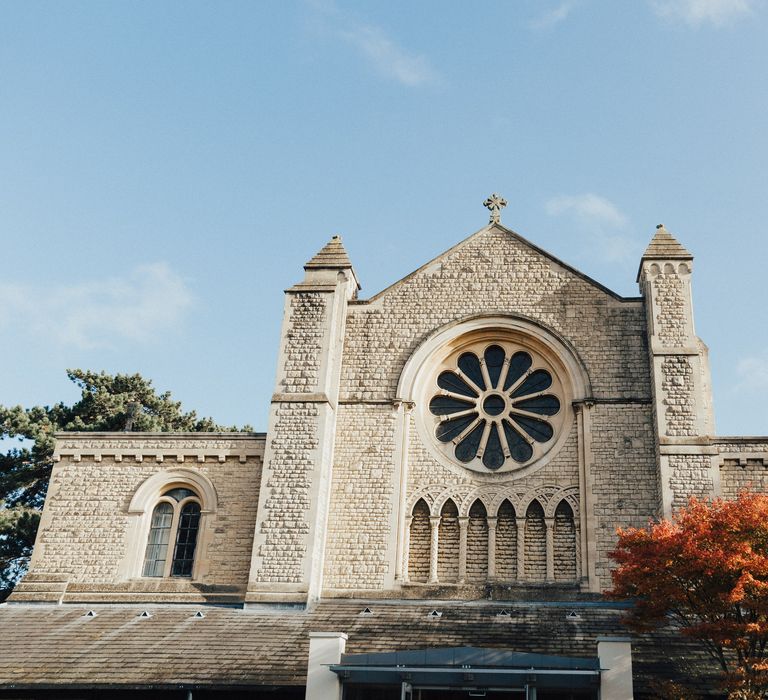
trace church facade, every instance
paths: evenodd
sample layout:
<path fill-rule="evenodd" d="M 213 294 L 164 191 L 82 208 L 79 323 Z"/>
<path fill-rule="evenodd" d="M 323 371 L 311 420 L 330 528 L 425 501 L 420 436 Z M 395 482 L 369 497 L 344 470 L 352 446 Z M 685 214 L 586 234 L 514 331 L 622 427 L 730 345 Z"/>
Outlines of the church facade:
<path fill-rule="evenodd" d="M 620 620 L 625 604 L 606 600 L 617 530 L 671 515 L 692 495 L 734 497 L 743 487 L 768 488 L 768 438 L 715 437 L 707 348 L 695 333 L 691 298 L 692 254 L 660 225 L 638 265 L 639 297 L 621 297 L 500 224 L 501 199 L 493 196 L 490 224 L 368 300 L 358 298 L 359 280 L 338 236 L 305 265 L 303 279 L 286 291 L 277 373 L 267 434 L 66 433 L 57 436 L 55 465 L 29 573 L 0 611 L 0 625 L 15 632 L 0 662 L 0 697 L 118 697 L 121 693 L 146 697 L 389 697 L 629 698 L 654 696 L 652 678 L 697 678 L 706 691 L 708 669 L 673 633 L 630 639 Z"/>

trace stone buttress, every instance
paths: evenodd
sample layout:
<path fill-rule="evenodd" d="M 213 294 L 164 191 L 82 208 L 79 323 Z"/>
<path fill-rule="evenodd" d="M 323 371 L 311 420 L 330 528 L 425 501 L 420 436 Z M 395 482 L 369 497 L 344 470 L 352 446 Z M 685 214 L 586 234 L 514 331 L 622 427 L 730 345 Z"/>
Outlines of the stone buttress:
<path fill-rule="evenodd" d="M 638 276 L 641 291 L 645 299 L 657 438 L 657 456 L 660 478 L 660 514 L 667 518 L 677 509 L 686 504 L 689 496 L 709 497 L 719 494 L 719 474 L 713 459 L 714 449 L 711 445 L 714 423 L 707 347 L 695 334 L 692 304 L 691 277 L 693 256 L 661 224 L 642 258 Z"/>
<path fill-rule="evenodd" d="M 308 603 L 319 598 L 322 582 L 323 561 L 333 457 L 339 382 L 348 301 L 356 296 L 359 285 L 340 237 L 336 236 L 306 265 L 304 281 L 287 290 L 275 389 L 271 405 L 248 591 L 246 602 Z"/>

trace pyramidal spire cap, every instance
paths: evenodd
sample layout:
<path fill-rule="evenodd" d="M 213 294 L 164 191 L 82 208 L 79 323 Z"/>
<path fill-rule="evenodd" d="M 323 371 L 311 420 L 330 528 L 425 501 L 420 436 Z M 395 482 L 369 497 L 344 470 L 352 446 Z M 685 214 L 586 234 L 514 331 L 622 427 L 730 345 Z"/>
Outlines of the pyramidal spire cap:
<path fill-rule="evenodd" d="M 656 232 L 642 256 L 637 275 L 637 281 L 639 282 L 641 278 L 644 260 L 693 260 L 693 255 L 684 247 L 679 242 L 664 226 L 664 224 L 658 224 L 656 227 Z"/>
<path fill-rule="evenodd" d="M 335 269 L 348 269 L 352 267 L 351 262 L 345 249 L 340 235 L 334 235 L 328 243 L 310 260 L 304 265 L 304 269 L 316 268 Z"/>
<path fill-rule="evenodd" d="M 658 224 L 656 228 L 656 232 L 654 236 L 643 255 L 644 259 L 650 258 L 665 259 L 692 259 L 693 255 L 677 241 L 677 239 L 665 228 L 663 224 Z"/>

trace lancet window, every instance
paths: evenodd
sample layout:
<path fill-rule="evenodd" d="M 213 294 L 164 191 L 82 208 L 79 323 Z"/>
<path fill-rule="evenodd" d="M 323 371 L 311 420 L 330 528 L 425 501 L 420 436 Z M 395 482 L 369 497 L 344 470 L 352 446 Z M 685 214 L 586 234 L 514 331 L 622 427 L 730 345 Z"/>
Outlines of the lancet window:
<path fill-rule="evenodd" d="M 434 515 L 425 499 L 419 499 L 412 509 L 407 528 L 405 570 L 407 583 L 457 584 L 514 583 L 574 583 L 578 578 L 577 527 L 573 509 L 565 499 L 549 503 L 547 513 L 539 500 L 532 499 L 521 512 L 508 499 L 504 499 L 490 514 L 483 500 L 477 497 L 463 514 L 453 499 L 447 498 L 439 507 L 439 515 Z"/>

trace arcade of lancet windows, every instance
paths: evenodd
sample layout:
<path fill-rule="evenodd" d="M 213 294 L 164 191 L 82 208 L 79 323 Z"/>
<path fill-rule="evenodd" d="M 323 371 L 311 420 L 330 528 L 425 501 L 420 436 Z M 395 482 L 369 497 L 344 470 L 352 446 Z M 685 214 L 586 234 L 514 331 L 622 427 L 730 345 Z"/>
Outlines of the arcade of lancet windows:
<path fill-rule="evenodd" d="M 408 572 L 407 584 L 575 583 L 579 578 L 580 547 L 577 487 L 562 489 L 552 487 L 530 494 L 507 492 L 436 493 L 431 489 L 422 490 L 413 498 L 407 523 L 407 560 L 403 569 Z"/>

